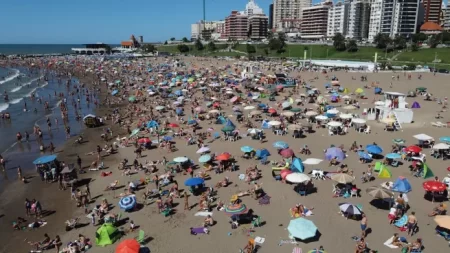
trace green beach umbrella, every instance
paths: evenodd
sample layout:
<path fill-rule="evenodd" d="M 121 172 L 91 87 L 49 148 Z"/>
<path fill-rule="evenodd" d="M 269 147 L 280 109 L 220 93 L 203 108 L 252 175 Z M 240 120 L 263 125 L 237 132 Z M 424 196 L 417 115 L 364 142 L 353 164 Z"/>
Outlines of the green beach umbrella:
<path fill-rule="evenodd" d="M 130 136 L 131 137 L 135 136 L 136 135 L 141 131 L 139 130 L 141 129 L 137 128 L 133 130 Z"/>
<path fill-rule="evenodd" d="M 393 139 L 393 143 L 400 145 L 406 144 L 404 143 L 407 142 L 403 139 L 397 138 L 399 139 Z"/>
<path fill-rule="evenodd" d="M 121 82 L 121 80 L 116 80 L 115 82 L 116 84 L 120 84 Z"/>
<path fill-rule="evenodd" d="M 129 102 L 135 102 L 136 101 L 136 97 L 134 96 L 130 96 L 128 99 Z"/>
<path fill-rule="evenodd" d="M 222 128 L 221 131 L 226 132 L 231 132 L 235 130 L 235 127 L 231 126 L 226 126 Z"/>
<path fill-rule="evenodd" d="M 303 110 L 300 108 L 291 108 L 290 111 L 293 112 L 299 112 Z"/>
<path fill-rule="evenodd" d="M 427 90 L 427 88 L 425 87 L 418 87 L 415 89 L 421 92 L 423 92 Z"/>

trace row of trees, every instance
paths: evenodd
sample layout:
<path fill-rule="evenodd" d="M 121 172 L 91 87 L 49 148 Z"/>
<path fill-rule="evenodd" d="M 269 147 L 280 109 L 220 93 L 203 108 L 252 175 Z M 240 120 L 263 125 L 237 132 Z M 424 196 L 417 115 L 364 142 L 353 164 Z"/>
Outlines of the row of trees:
<path fill-rule="evenodd" d="M 178 51 L 182 53 L 185 53 L 190 51 L 191 50 L 189 46 L 185 44 L 181 44 L 177 46 Z M 194 44 L 194 48 L 198 51 L 201 51 L 205 49 L 205 47 L 201 41 L 200 40 L 196 40 Z M 213 43 L 212 41 L 207 44 L 206 49 L 212 52 L 217 50 L 217 47 L 214 42 Z"/>
<path fill-rule="evenodd" d="M 333 45 L 336 50 L 339 51 L 357 52 L 358 50 L 358 48 L 356 40 L 346 40 L 344 36 L 340 33 L 338 33 L 332 38 L 333 42 Z"/>

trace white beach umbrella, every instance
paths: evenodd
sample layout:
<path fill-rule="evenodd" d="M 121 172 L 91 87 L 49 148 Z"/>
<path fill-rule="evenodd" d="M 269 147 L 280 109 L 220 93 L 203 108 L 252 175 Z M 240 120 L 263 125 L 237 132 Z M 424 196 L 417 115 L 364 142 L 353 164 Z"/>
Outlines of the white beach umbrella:
<path fill-rule="evenodd" d="M 211 110 L 207 113 L 213 114 L 215 114 L 219 113 L 219 110 L 217 110 L 213 109 L 215 110 Z"/>
<path fill-rule="evenodd" d="M 341 98 L 344 99 L 350 99 L 351 97 L 347 95 L 345 95 Z"/>
<path fill-rule="evenodd" d="M 308 111 L 304 114 L 307 116 L 315 116 L 319 114 L 315 111 Z"/>
<path fill-rule="evenodd" d="M 330 119 L 325 115 L 319 115 L 315 117 L 315 119 L 321 121 Z"/>
<path fill-rule="evenodd" d="M 338 116 L 342 119 L 350 119 L 354 117 L 350 114 L 343 114 L 343 113 Z"/>
<path fill-rule="evenodd" d="M 435 145 L 431 148 L 438 150 L 443 150 L 450 149 L 450 145 L 443 143 L 439 143 Z"/>
<path fill-rule="evenodd" d="M 340 122 L 334 121 L 330 121 L 327 125 L 331 127 L 338 127 L 342 126 L 342 123 Z"/>
<path fill-rule="evenodd" d="M 360 124 L 365 124 L 366 122 L 366 120 L 361 118 L 353 118 L 352 121 L 353 123 Z"/>
<path fill-rule="evenodd" d="M 302 183 L 311 180 L 311 178 L 307 175 L 303 173 L 291 173 L 286 176 L 286 181 L 293 183 Z"/>
<path fill-rule="evenodd" d="M 294 115 L 294 113 L 290 111 L 286 111 L 282 113 L 283 116 L 290 117 Z"/>
<path fill-rule="evenodd" d="M 245 109 L 243 110 L 251 110 L 255 109 L 255 106 L 247 106 L 243 108 Z"/>
<path fill-rule="evenodd" d="M 374 104 L 377 106 L 384 106 L 385 104 L 385 102 L 381 101 L 376 101 Z"/>
<path fill-rule="evenodd" d="M 281 122 L 279 121 L 269 121 L 268 124 L 272 126 L 277 126 L 281 125 Z"/>
<path fill-rule="evenodd" d="M 187 157 L 177 157 L 172 161 L 179 163 L 183 163 L 189 160 Z"/>
<path fill-rule="evenodd" d="M 303 164 L 310 165 L 316 165 L 320 164 L 323 160 L 321 159 L 313 158 L 309 158 L 305 160 L 304 159 Z"/>
<path fill-rule="evenodd" d="M 254 128 L 250 129 L 248 129 L 248 133 L 251 134 L 256 134 L 260 132 L 262 132 L 262 130 Z"/>
<path fill-rule="evenodd" d="M 332 114 L 338 114 L 339 112 L 340 111 L 334 108 L 330 110 L 325 111 L 327 112 L 325 113 Z"/>
<path fill-rule="evenodd" d="M 424 141 L 431 140 L 434 138 L 430 136 L 425 134 L 418 134 L 416 135 L 412 136 L 416 139 L 420 141 Z"/>

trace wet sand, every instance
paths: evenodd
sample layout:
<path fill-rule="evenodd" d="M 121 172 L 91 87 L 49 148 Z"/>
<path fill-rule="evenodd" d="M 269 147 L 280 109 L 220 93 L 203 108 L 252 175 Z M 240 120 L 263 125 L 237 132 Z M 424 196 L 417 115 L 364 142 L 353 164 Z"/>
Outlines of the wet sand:
<path fill-rule="evenodd" d="M 435 222 L 427 215 L 435 205 L 424 199 L 423 179 L 411 177 L 407 163 L 397 168 L 391 168 L 393 176 L 389 181 L 394 181 L 399 176 L 404 176 L 409 179 L 413 189 L 408 195 L 412 211 L 416 212 L 420 228 L 417 235 L 410 237 L 389 224 L 387 219 L 388 211 L 377 209 L 368 203 L 373 199 L 364 192 L 367 187 L 377 185 L 387 181 L 378 179 L 369 183 L 362 184 L 359 179 L 367 165 L 359 163 L 357 155 L 351 152 L 345 162 L 354 173 L 356 178 L 355 183 L 361 190 L 361 198 L 332 198 L 332 180 L 314 181 L 318 191 L 303 198 L 293 191 L 293 185 L 282 184 L 271 178 L 271 165 L 259 166 L 263 176 L 261 180 L 264 191 L 271 197 L 271 205 L 261 206 L 250 197 L 242 197 L 243 202 L 261 216 L 264 225 L 249 234 L 241 227 L 235 230 L 231 230 L 228 217 L 222 212 L 214 211 L 213 217 L 218 223 L 210 228 L 210 235 L 190 235 L 189 228 L 200 226 L 204 218 L 194 217 L 197 207 L 190 211 L 183 211 L 183 199 L 176 199 L 176 213 L 168 218 L 158 214 L 156 204 L 147 205 L 138 211 L 123 214 L 145 231 L 149 238 L 147 246 L 154 252 L 236 252 L 244 246 L 249 237 L 259 236 L 267 239 L 258 252 L 292 252 L 294 245 L 288 244 L 279 245 L 281 240 L 288 240 L 288 233 L 286 229 L 290 220 L 289 209 L 299 202 L 308 207 L 314 207 L 314 215 L 307 218 L 315 222 L 321 234 L 317 241 L 297 244 L 306 252 L 321 245 L 329 252 L 344 253 L 353 252 L 355 244 L 350 237 L 361 235 L 359 222 L 346 219 L 339 214 L 338 204 L 344 202 L 362 204 L 368 219 L 369 234 L 367 240 L 370 248 L 385 252 L 395 252 L 400 250 L 387 248 L 382 244 L 395 232 L 411 241 L 419 237 L 423 239 L 427 252 L 444 252 L 449 243 L 434 234 Z M 45 232 L 53 238 L 57 234 L 61 236 L 64 244 L 77 238 L 77 234 L 83 234 L 95 241 L 95 227 L 88 225 L 70 232 L 64 232 L 64 220 L 75 217 L 81 217 L 81 223 L 89 223 L 82 209 L 75 207 L 75 202 L 70 200 L 70 191 L 57 191 L 57 184 L 41 184 L 39 177 L 33 177 L 27 185 L 16 182 L 9 186 L 0 196 L 4 216 L 0 218 L 0 244 L 3 252 L 23 252 L 31 248 L 23 240 L 40 240 Z M 412 136 L 421 133 L 425 133 L 437 139 L 442 136 L 449 135 L 449 128 L 433 128 L 430 123 L 440 108 L 435 102 L 426 102 L 421 97 L 407 98 L 407 103 L 420 102 L 421 108 L 414 111 L 414 124 L 404 125 L 402 131 L 392 132 L 383 131 L 384 125 L 374 122 L 368 122 L 372 129 L 372 134 L 357 133 L 353 130 L 346 136 L 328 136 L 326 129 L 320 129 L 302 139 L 292 139 L 289 135 L 277 136 L 267 132 L 267 142 L 263 143 L 244 138 L 236 142 L 215 141 L 207 144 L 214 153 L 229 152 L 236 158 L 241 171 L 216 175 L 210 172 L 212 179 L 207 181 L 206 185 L 214 185 L 227 175 L 233 183 L 229 186 L 218 190 L 218 197 L 225 202 L 236 192 L 249 189 L 248 185 L 238 179 L 238 175 L 245 172 L 245 168 L 260 162 L 241 159 L 240 146 L 248 145 L 257 149 L 263 147 L 268 149 L 272 155 L 269 160 L 281 160 L 271 143 L 279 140 L 286 141 L 299 157 L 305 160 L 307 156 L 297 153 L 303 145 L 307 144 L 313 153 L 308 157 L 323 159 L 323 150 L 333 144 L 338 146 L 342 144 L 348 149 L 353 141 L 364 146 L 375 142 L 388 152 L 394 138 L 403 138 L 411 145 L 417 142 Z M 393 81 L 393 88 L 389 89 L 392 73 L 367 74 L 369 81 L 362 83 L 359 79 L 360 73 L 334 72 L 328 75 L 338 77 L 342 85 L 352 91 L 374 81 L 379 81 L 380 87 L 387 91 L 406 92 L 420 86 L 425 86 L 434 95 L 441 98 L 450 96 L 448 76 L 442 75 L 423 74 L 423 80 L 417 80 L 417 74 L 413 74 L 412 80 L 407 80 L 400 72 L 400 81 Z M 120 213 L 117 203 L 119 199 L 112 196 L 120 194 L 121 190 L 104 192 L 105 187 L 117 179 L 122 185 L 131 180 L 136 181 L 143 177 L 143 173 L 134 174 L 130 178 L 122 176 L 117 169 L 119 161 L 126 157 L 131 163 L 134 158 L 133 148 L 119 149 L 119 153 L 104 158 L 107 170 L 114 173 L 108 177 L 99 177 L 100 172 L 90 172 L 81 176 L 94 180 L 90 185 L 92 197 L 98 196 L 96 203 L 99 204 L 101 198 L 105 198 L 116 207 L 110 212 Z M 55 213 L 45 218 L 49 224 L 34 231 L 12 231 L 11 223 L 17 215 L 24 216 L 23 197 L 40 199 L 45 210 L 55 210 Z M 71 163 L 75 162 L 76 154 L 84 154 L 93 150 L 100 140 L 101 129 L 87 129 L 83 134 L 89 142 L 80 146 L 72 145 L 73 141 L 69 139 L 58 159 Z M 185 139 L 176 139 L 177 152 L 172 153 L 159 149 L 154 149 L 142 152 L 145 157 L 138 159 L 142 164 L 146 160 L 158 160 L 165 156 L 169 160 L 179 156 L 186 156 L 197 162 L 199 157 L 196 146 L 186 146 Z M 427 164 L 440 179 L 447 175 L 448 162 L 429 157 L 429 150 L 423 150 L 427 155 Z M 328 82 L 323 74 L 300 72 L 302 78 L 308 80 L 318 76 L 319 80 L 309 83 L 324 91 L 323 84 Z M 362 108 L 369 107 L 374 98 L 373 91 L 367 91 L 368 100 L 359 101 Z M 90 252 L 113 252 L 114 246 L 94 247 Z M 174 178 L 180 183 L 180 189 L 185 189 L 183 182 L 188 176 L 178 175 Z M 335 171 L 336 167 L 328 167 L 325 161 L 316 167 L 328 171 Z M 83 162 L 87 166 L 93 160 L 94 156 L 82 156 Z M 442 112 L 442 122 L 450 121 L 449 112 Z M 209 127 L 208 120 L 200 123 L 203 131 Z M 124 235 L 124 239 L 137 237 L 137 232 Z M 198 197 L 190 196 L 190 205 L 198 202 Z M 223 65 L 231 63 L 222 61 L 212 64 Z M 123 136 L 119 129 L 113 129 L 114 133 Z M 140 201 L 143 190 L 136 192 Z M 103 108 L 97 114 L 106 113 L 107 109 Z M 223 126 L 215 124 L 214 129 L 218 130 Z M 231 106 L 225 109 L 231 116 Z M 157 165 L 160 172 L 164 169 L 162 165 Z M 306 165 L 306 173 L 313 167 Z M 277 97 L 278 102 L 287 93 Z M 237 127 L 242 131 L 247 130 L 241 126 Z M 358 80 L 352 80 L 353 75 Z"/>

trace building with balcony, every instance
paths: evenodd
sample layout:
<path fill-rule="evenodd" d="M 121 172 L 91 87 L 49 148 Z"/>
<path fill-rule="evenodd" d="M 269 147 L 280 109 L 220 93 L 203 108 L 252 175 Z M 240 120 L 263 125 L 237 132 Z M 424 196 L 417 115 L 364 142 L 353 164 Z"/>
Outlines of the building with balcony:
<path fill-rule="evenodd" d="M 248 0 L 248 4 L 247 2 L 244 12 L 245 15 L 250 16 L 255 15 L 259 15 L 264 14 L 263 11 L 263 9 L 258 6 L 255 2 L 254 0 Z"/>
<path fill-rule="evenodd" d="M 303 8 L 301 27 L 301 35 L 302 39 L 308 39 L 321 40 L 326 39 L 327 35 L 328 17 L 329 10 L 332 6 L 332 2 L 325 2 L 311 7 Z"/>
<path fill-rule="evenodd" d="M 191 25 L 191 39 L 201 39 L 205 36 L 209 38 L 210 37 L 212 33 L 216 33 L 217 31 L 217 27 L 221 24 L 225 22 L 223 21 L 199 21 Z"/>
<path fill-rule="evenodd" d="M 346 37 L 352 39 L 360 41 L 368 38 L 369 29 L 370 11 L 370 4 L 369 0 L 352 0 L 348 2 L 348 25 Z"/>
<path fill-rule="evenodd" d="M 338 2 L 333 6 L 329 7 L 328 15 L 328 19 L 327 24 L 328 22 L 327 33 L 327 39 L 331 39 L 332 37 L 338 33 L 342 34 L 344 37 L 347 33 L 348 21 L 349 4 L 348 3 Z"/>
<path fill-rule="evenodd" d="M 442 19 L 443 26 L 442 24 L 443 30 L 448 31 L 450 31 L 450 11 L 449 7 L 448 7 L 444 9 L 443 14 L 443 21 Z"/>
<path fill-rule="evenodd" d="M 235 40 L 246 40 L 248 37 L 248 16 L 241 12 L 237 11 L 232 11 L 230 15 L 225 19 L 225 34 L 223 37 L 228 39 Z"/>
<path fill-rule="evenodd" d="M 273 28 L 279 31 L 283 31 L 287 32 L 294 31 L 299 31 L 301 27 L 301 22 L 303 13 L 303 9 L 312 6 L 312 0 L 274 0 L 273 5 Z"/>
<path fill-rule="evenodd" d="M 369 42 L 373 42 L 375 37 L 379 32 L 380 34 L 381 26 L 381 21 L 383 4 L 383 0 L 371 0 L 370 8 L 369 27 L 368 36 L 368 40 Z"/>
<path fill-rule="evenodd" d="M 247 26 L 248 33 L 248 37 L 252 40 L 261 40 L 266 38 L 268 34 L 268 18 L 267 16 L 263 14 L 258 14 L 260 15 L 253 15 L 248 18 L 248 28 Z"/>
<path fill-rule="evenodd" d="M 441 11 L 442 5 L 442 0 L 423 0 L 424 16 L 424 22 L 432 22 L 438 24 L 439 24 L 440 20 Z"/>

